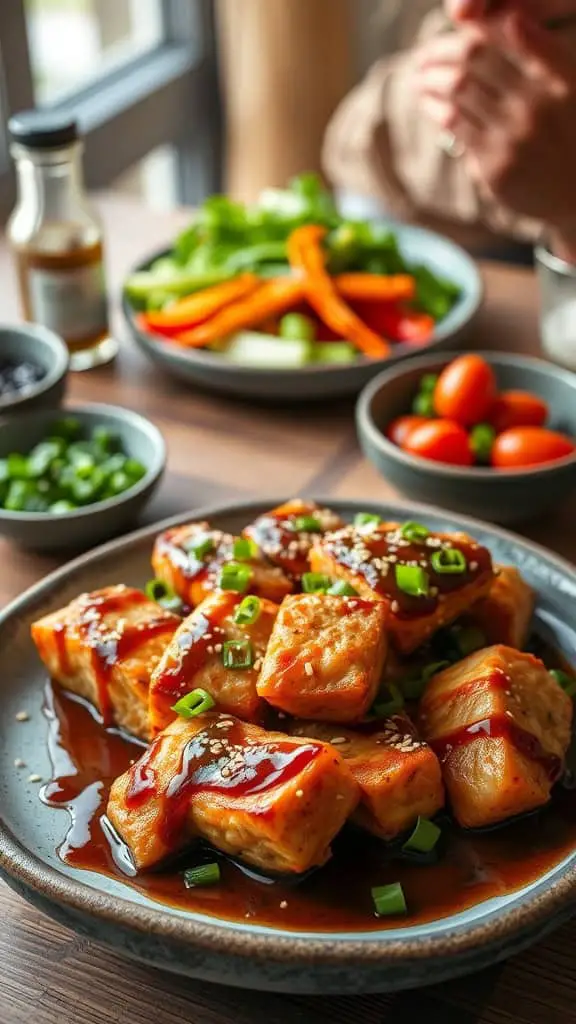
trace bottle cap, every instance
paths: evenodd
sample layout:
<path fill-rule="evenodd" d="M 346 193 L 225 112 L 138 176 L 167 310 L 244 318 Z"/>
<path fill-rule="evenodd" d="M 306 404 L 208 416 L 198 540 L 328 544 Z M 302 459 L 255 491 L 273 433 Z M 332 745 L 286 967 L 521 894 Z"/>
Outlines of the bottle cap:
<path fill-rule="evenodd" d="M 12 141 L 18 144 L 31 149 L 54 149 L 74 143 L 79 138 L 78 125 L 76 119 L 69 115 L 56 112 L 39 110 L 28 110 L 13 115 L 8 122 L 8 130 Z"/>

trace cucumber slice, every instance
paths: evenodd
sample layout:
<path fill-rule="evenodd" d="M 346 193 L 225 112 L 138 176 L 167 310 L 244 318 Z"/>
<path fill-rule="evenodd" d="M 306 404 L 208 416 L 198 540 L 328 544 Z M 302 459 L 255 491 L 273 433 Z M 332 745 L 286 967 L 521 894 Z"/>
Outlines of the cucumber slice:
<path fill-rule="evenodd" d="M 303 367 L 312 361 L 314 352 L 314 343 L 303 339 L 288 339 L 262 333 L 247 331 L 242 331 L 232 336 L 223 352 L 228 360 L 239 365 L 273 369 L 293 369 Z"/>
<path fill-rule="evenodd" d="M 315 362 L 334 364 L 347 364 L 356 362 L 358 356 L 358 352 L 353 345 L 347 342 L 336 342 L 320 342 L 315 344 L 313 356 Z"/>
<path fill-rule="evenodd" d="M 175 297 L 184 296 L 223 282 L 235 276 L 231 271 L 220 268 L 209 272 L 201 273 L 192 273 L 181 270 L 177 272 L 171 277 L 165 276 L 163 272 L 158 274 L 153 271 L 140 271 L 131 275 L 125 283 L 125 292 L 128 298 L 136 302 L 146 301 L 149 295 L 159 289 Z"/>

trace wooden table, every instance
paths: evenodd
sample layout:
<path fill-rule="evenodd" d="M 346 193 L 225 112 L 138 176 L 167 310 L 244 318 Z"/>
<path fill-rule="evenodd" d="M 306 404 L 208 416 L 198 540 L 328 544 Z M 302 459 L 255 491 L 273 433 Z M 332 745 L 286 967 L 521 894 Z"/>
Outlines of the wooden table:
<path fill-rule="evenodd" d="M 1 973 L 0 1024 L 184 1024 L 251 1024 L 262 1019 L 271 1024 L 398 1024 L 418 1019 L 435 1024 L 576 1024 L 576 922 L 561 929 L 541 945 L 503 965 L 475 976 L 435 988 L 392 996 L 314 998 L 241 992 L 188 981 L 123 960 L 44 918 L 0 883 L 0 969 Z M 395 493 L 362 458 L 356 443 L 351 402 L 336 402 L 326 409 L 265 408 L 195 393 L 160 375 L 129 342 L 119 318 L 116 326 L 124 344 L 116 366 L 72 377 L 69 399 L 103 401 L 135 408 L 161 427 L 169 448 L 169 471 L 145 518 L 148 522 L 210 502 L 235 500 L 264 494 L 277 497 L 300 494 L 379 500 Z M 534 278 L 529 271 L 484 265 L 488 301 L 474 332 L 473 345 L 534 353 L 538 352 L 537 297 Z M 100 200 L 109 242 L 110 285 L 115 298 L 127 268 L 140 257 L 168 240 L 187 219 L 184 212 L 161 216 L 112 194 Z M 55 559 L 22 552 L 0 540 L 0 601 L 8 601 L 59 563 Z M 531 527 L 525 533 L 572 560 L 576 557 L 576 500 Z M 5 247 L 0 247 L 0 288 L 3 322 L 17 319 L 14 279 Z"/>

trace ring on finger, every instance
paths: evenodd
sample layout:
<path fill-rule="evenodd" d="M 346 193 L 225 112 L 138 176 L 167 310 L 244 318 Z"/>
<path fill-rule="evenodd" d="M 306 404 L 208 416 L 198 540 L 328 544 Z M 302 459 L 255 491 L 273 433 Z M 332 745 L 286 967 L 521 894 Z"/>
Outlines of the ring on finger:
<path fill-rule="evenodd" d="M 444 129 L 440 134 L 438 142 L 441 149 L 450 157 L 454 159 L 460 158 L 464 155 L 466 148 L 464 144 L 458 140 L 454 133 L 448 129 Z"/>

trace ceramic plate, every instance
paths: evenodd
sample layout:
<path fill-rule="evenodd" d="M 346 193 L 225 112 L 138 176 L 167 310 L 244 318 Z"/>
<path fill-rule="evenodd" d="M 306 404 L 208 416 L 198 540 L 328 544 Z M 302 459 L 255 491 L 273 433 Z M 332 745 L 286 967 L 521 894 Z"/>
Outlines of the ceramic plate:
<path fill-rule="evenodd" d="M 84 591 L 119 581 L 139 586 L 150 576 L 149 560 L 153 537 L 167 522 L 109 544 L 70 563 L 28 591 L 0 616 L 0 791 L 2 814 L 0 829 L 0 870 L 10 885 L 47 914 L 87 936 L 156 966 L 210 981 L 255 988 L 307 993 L 388 991 L 432 983 L 481 968 L 521 950 L 572 914 L 576 890 L 576 851 L 523 888 L 480 903 L 467 910 L 419 925 L 393 926 L 382 932 L 327 933 L 294 931 L 220 920 L 202 914 L 163 907 L 115 879 L 74 869 L 61 862 L 55 851 L 69 827 L 67 813 L 40 804 L 37 785 L 26 781 L 29 770 L 50 777 L 50 767 L 46 747 L 47 723 L 41 711 L 46 677 L 29 636 L 30 622 Z M 424 506 L 327 501 L 347 519 L 359 510 L 376 512 L 387 519 L 416 520 L 438 530 L 464 528 L 489 547 L 496 561 L 517 565 L 538 594 L 537 630 L 551 636 L 567 657 L 576 663 L 576 570 L 548 552 L 491 526 Z M 255 516 L 278 501 L 202 509 L 192 518 L 209 518 L 214 526 L 236 532 Z M 15 715 L 23 707 L 31 713 L 29 722 L 16 724 Z M 30 768 L 23 772 L 13 765 L 16 758 L 23 758 Z M 180 516 L 170 523 L 186 522 L 192 516 Z"/>
<path fill-rule="evenodd" d="M 341 366 L 312 366 L 294 370 L 274 371 L 234 365 L 217 353 L 201 350 L 185 350 L 173 344 L 158 340 L 138 328 L 129 304 L 124 297 L 123 310 L 134 339 L 147 356 L 172 375 L 209 389 L 261 400 L 309 400 L 356 394 L 377 373 L 401 359 L 422 353 L 422 347 L 404 344 L 394 345 L 394 356 L 385 360 L 359 360 L 355 363 Z M 477 265 L 465 251 L 448 239 L 419 227 L 393 224 L 393 229 L 398 236 L 403 255 L 414 263 L 421 263 L 458 284 L 463 293 L 450 313 L 437 327 L 425 350 L 445 350 L 456 346 L 481 305 L 483 294 L 483 285 Z M 156 259 L 167 254 L 164 250 L 151 256 L 135 269 L 144 270 Z"/>

